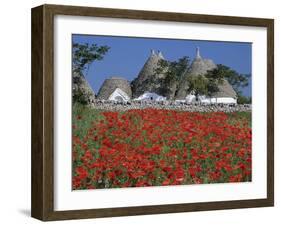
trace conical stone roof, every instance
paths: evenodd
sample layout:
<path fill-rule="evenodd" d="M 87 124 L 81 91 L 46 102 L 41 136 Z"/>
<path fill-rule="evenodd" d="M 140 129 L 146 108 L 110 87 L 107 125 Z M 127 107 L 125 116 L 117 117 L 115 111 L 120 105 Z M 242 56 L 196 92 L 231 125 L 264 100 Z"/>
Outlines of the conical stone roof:
<path fill-rule="evenodd" d="M 74 70 L 72 80 L 73 84 L 72 87 L 72 91 L 73 99 L 83 101 L 83 103 L 90 104 L 95 98 L 95 94 L 94 92 L 85 78 L 83 74 L 75 71 Z"/>
<path fill-rule="evenodd" d="M 134 98 L 138 97 L 144 93 L 147 92 L 154 92 L 160 94 L 159 91 L 160 87 L 160 83 L 156 80 L 163 78 L 164 75 L 158 74 L 160 75 L 155 75 L 155 71 L 157 68 L 160 61 L 160 60 L 164 60 L 164 55 L 160 52 L 157 53 L 153 50 L 151 50 L 151 53 L 149 57 L 142 68 L 137 77 L 132 83 L 132 87 L 133 95 Z"/>
<path fill-rule="evenodd" d="M 192 63 L 190 67 L 183 76 L 182 80 L 179 86 L 179 88 L 177 92 L 176 99 L 185 99 L 188 94 L 188 82 L 187 78 L 188 76 L 205 75 L 209 70 L 213 70 L 217 67 L 215 63 L 210 59 L 203 59 L 200 55 L 199 48 L 197 48 L 196 51 L 196 56 Z M 236 98 L 236 93 L 233 88 L 229 83 L 227 80 L 224 80 L 222 84 L 218 86 L 219 90 L 220 91 L 215 94 L 214 93 L 214 97 L 229 97 Z"/>
<path fill-rule="evenodd" d="M 188 72 L 188 74 L 193 75 L 202 75 L 206 74 L 208 70 L 212 70 L 217 67 L 215 63 L 210 59 L 203 59 L 200 54 L 199 48 L 197 46 L 196 51 L 196 56 L 192 63 Z"/>
<path fill-rule="evenodd" d="M 188 94 L 188 81 L 187 77 L 192 75 L 194 76 L 198 75 L 202 75 L 206 74 L 208 70 L 212 70 L 212 69 L 216 68 L 216 66 L 214 62 L 212 60 L 208 59 L 203 59 L 200 54 L 199 48 L 197 46 L 196 51 L 196 56 L 191 64 L 190 68 L 184 74 L 182 78 L 182 81 L 180 82 L 178 90 L 177 89 L 176 99 L 185 99 Z"/>
<path fill-rule="evenodd" d="M 129 97 L 130 99 L 132 96 L 132 92 L 131 87 L 128 81 L 125 79 L 121 77 L 112 77 L 110 78 L 105 80 L 100 89 L 98 93 L 97 98 L 100 99 L 108 100 L 111 94 L 118 88 L 127 94 Z"/>
<path fill-rule="evenodd" d="M 223 84 L 218 85 L 218 87 L 219 91 L 217 93 L 213 94 L 213 97 L 218 98 L 222 97 L 226 97 L 237 98 L 237 95 L 235 91 L 228 81 L 224 79 L 222 83 Z"/>

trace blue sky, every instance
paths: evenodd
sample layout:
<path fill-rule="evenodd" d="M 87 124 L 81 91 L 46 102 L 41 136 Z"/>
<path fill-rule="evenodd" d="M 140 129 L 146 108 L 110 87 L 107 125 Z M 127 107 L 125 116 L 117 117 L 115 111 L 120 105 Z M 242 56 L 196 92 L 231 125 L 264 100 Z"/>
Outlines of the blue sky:
<path fill-rule="evenodd" d="M 201 57 L 211 59 L 217 64 L 223 64 L 230 67 L 240 73 L 250 74 L 252 70 L 252 52 L 251 43 L 224 42 L 185 40 L 146 38 L 125 37 L 107 36 L 85 35 L 72 35 L 73 42 L 84 43 L 94 43 L 100 45 L 106 45 L 110 47 L 110 49 L 107 53 L 102 61 L 96 61 L 92 63 L 86 78 L 95 92 L 97 93 L 104 80 L 112 76 L 121 76 L 131 81 L 136 77 L 150 54 L 150 49 L 160 50 L 164 56 L 166 60 L 174 61 L 184 56 L 189 56 L 192 61 L 195 56 L 196 47 L 200 47 Z M 244 95 L 251 96 L 251 85 L 243 89 Z"/>

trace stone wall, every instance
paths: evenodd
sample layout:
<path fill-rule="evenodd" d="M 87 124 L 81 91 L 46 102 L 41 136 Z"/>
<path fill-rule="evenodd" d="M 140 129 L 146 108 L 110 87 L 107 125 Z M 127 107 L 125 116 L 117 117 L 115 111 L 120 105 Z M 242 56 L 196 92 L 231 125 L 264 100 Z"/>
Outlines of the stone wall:
<path fill-rule="evenodd" d="M 102 100 L 96 100 L 92 102 L 91 107 L 97 109 L 112 111 L 123 111 L 133 109 L 143 109 L 150 108 L 161 109 L 176 110 L 194 112 L 247 112 L 251 112 L 252 106 L 248 104 L 243 105 L 235 104 L 215 104 L 193 103 L 180 102 L 170 101 L 161 101 L 157 102 L 153 101 L 132 101 L 122 102 Z"/>

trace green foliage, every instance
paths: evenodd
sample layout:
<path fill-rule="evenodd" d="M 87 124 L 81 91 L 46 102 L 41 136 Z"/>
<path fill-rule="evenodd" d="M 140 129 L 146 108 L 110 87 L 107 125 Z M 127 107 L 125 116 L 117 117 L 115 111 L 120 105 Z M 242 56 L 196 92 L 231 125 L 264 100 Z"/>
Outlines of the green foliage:
<path fill-rule="evenodd" d="M 216 68 L 207 72 L 205 76 L 208 80 L 208 95 L 210 96 L 218 91 L 218 86 L 223 83 L 223 80 L 227 80 L 231 85 L 235 91 L 236 91 L 238 100 L 237 99 L 238 104 L 247 103 L 251 103 L 251 99 L 243 96 L 241 93 L 240 88 L 243 87 L 248 86 L 250 75 L 240 74 L 231 68 L 221 64 L 218 64 Z"/>
<path fill-rule="evenodd" d="M 81 86 L 81 82 L 79 82 L 79 78 L 74 78 L 74 74 L 79 76 L 77 77 L 83 77 L 84 74 L 87 74 L 90 66 L 94 61 L 98 61 L 102 60 L 104 56 L 108 51 L 111 48 L 107 46 L 99 46 L 96 44 L 91 44 L 87 43 L 83 44 L 77 43 L 73 43 L 72 50 L 73 75 L 73 83 L 75 83 L 76 87 L 76 88 L 73 92 L 73 102 L 76 103 L 80 103 L 85 105 L 88 104 L 92 93 L 87 92 L 80 87 Z"/>
<path fill-rule="evenodd" d="M 187 77 L 189 85 L 188 90 L 191 94 L 192 93 L 198 98 L 199 95 L 207 95 L 208 93 L 208 80 L 205 76 L 201 75 L 191 75 Z"/>
<path fill-rule="evenodd" d="M 240 104 L 251 104 L 252 100 L 252 98 L 250 97 L 243 96 L 239 91 L 238 93 L 237 96 L 238 94 L 237 103 Z"/>
<path fill-rule="evenodd" d="M 155 71 L 156 74 L 164 74 L 165 76 L 164 80 L 163 81 L 165 85 L 169 85 L 176 82 L 179 82 L 184 72 L 188 69 L 189 65 L 190 62 L 189 57 L 185 56 L 175 61 L 170 62 L 166 60 L 160 60 Z"/>
<path fill-rule="evenodd" d="M 250 103 L 250 100 L 245 97 L 242 96 L 240 90 L 239 92 L 239 88 L 244 87 L 248 85 L 248 81 L 249 75 L 246 75 L 240 74 L 226 66 L 221 64 L 219 64 L 215 69 L 211 70 L 210 70 L 204 75 L 198 75 L 196 76 L 192 75 L 188 77 L 189 88 L 188 91 L 194 93 L 197 99 L 199 95 L 204 95 L 211 96 L 215 93 L 219 91 L 219 85 L 223 83 L 224 80 L 230 81 L 229 82 L 237 93 L 238 95 L 238 103 Z"/>
<path fill-rule="evenodd" d="M 156 69 L 155 70 L 155 74 L 154 79 L 155 78 L 159 77 L 157 75 L 161 74 L 164 75 L 163 78 L 157 80 L 159 81 L 153 81 L 161 84 L 161 87 L 164 87 L 163 90 L 164 93 L 169 93 L 169 97 L 167 98 L 173 98 L 175 94 L 175 92 L 184 74 L 188 69 L 190 65 L 190 62 L 189 57 L 185 56 L 176 61 L 172 61 L 172 62 L 165 60 L 161 60 L 159 61 Z"/>
<path fill-rule="evenodd" d="M 73 52 L 72 50 L 73 56 L 73 61 L 72 59 L 73 65 L 73 70 L 82 73 L 86 68 L 88 72 L 90 64 L 94 61 L 98 60 L 102 60 L 104 56 L 108 51 L 111 48 L 107 46 L 98 46 L 97 44 L 93 44 L 89 45 L 88 43 L 82 44 L 77 43 L 73 43 Z"/>
<path fill-rule="evenodd" d="M 82 90 L 78 88 L 77 90 L 73 90 L 73 97 L 72 99 L 73 103 L 79 103 L 83 105 L 87 105 L 89 102 L 91 95 L 90 93 L 83 92 Z"/>
<path fill-rule="evenodd" d="M 222 83 L 223 79 L 226 79 L 232 86 L 237 93 L 238 93 L 240 88 L 248 86 L 249 80 L 248 82 L 250 75 L 244 74 L 240 74 L 234 70 L 227 66 L 220 64 L 218 64 L 216 68 L 207 72 L 207 74 L 205 75 L 208 79 L 212 79 L 216 80 L 218 84 L 221 83 Z"/>
<path fill-rule="evenodd" d="M 189 86 L 188 91 L 196 96 L 197 99 L 199 95 L 211 96 L 215 93 L 219 91 L 219 85 L 224 83 L 222 82 L 226 79 L 232 86 L 238 95 L 238 102 L 245 103 L 250 103 L 251 101 L 249 98 L 247 99 L 241 95 L 239 89 L 248 85 L 248 82 L 250 75 L 240 74 L 231 68 L 221 64 L 218 64 L 216 68 L 207 72 L 205 75 L 191 75 L 187 77 Z M 164 78 L 159 81 L 162 87 L 166 87 L 168 88 L 174 85 L 178 86 L 182 79 L 184 74 L 186 73 L 190 66 L 190 62 L 189 57 L 186 56 L 175 61 L 170 62 L 166 60 L 159 61 L 158 66 L 155 71 L 155 75 L 164 74 Z"/>
<path fill-rule="evenodd" d="M 205 74 L 206 78 L 211 79 L 213 79 L 219 82 L 222 82 L 223 80 L 224 79 L 231 76 L 235 71 L 231 70 L 229 67 L 219 64 L 218 63 L 217 67 L 212 70 L 210 70 Z"/>

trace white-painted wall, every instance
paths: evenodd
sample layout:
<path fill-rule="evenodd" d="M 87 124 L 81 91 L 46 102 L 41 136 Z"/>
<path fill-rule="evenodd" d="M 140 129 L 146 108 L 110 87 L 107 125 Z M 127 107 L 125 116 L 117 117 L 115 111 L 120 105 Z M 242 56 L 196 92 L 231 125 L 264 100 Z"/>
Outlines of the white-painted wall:
<path fill-rule="evenodd" d="M 199 102 L 208 104 L 215 103 L 220 103 L 231 104 L 235 104 L 237 103 L 237 99 L 229 97 L 210 98 L 202 95 L 203 96 L 199 96 L 198 99 Z M 191 94 L 188 94 L 185 100 L 179 100 L 182 102 L 187 101 L 185 102 L 191 103 L 196 101 L 196 96 Z"/>
<path fill-rule="evenodd" d="M 119 100 L 126 101 L 130 100 L 130 98 L 125 92 L 118 88 L 116 88 L 113 93 L 109 96 L 108 100 L 117 101 Z"/>
<path fill-rule="evenodd" d="M 155 93 L 147 92 L 145 92 L 145 93 L 141 95 L 137 98 L 134 99 L 137 100 L 149 100 L 158 101 L 162 101 L 166 100 L 166 97 L 159 95 Z"/>
<path fill-rule="evenodd" d="M 229 97 L 220 97 L 218 98 L 206 98 L 201 100 L 202 103 L 219 103 L 232 104 L 236 104 L 237 102 L 237 100 L 233 98 Z"/>

